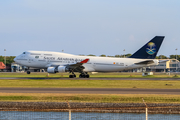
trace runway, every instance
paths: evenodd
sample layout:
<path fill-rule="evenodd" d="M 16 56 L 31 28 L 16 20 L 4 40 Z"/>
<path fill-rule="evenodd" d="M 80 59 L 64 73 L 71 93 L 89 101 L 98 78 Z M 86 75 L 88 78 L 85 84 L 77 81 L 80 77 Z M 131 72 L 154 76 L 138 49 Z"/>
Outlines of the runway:
<path fill-rule="evenodd" d="M 180 95 L 180 89 L 145 89 L 129 88 L 131 89 L 125 88 L 0 88 L 0 93 L 60 93 L 77 94 L 169 94 Z"/>
<path fill-rule="evenodd" d="M 41 80 L 39 79 L 44 80 L 53 80 L 51 79 L 55 80 L 53 79 L 60 80 L 180 80 L 180 78 L 145 78 L 147 77 L 135 78 L 128 77 L 122 78 L 100 78 L 102 77 L 94 78 L 72 78 L 58 77 L 0 77 L 0 80 L 7 80 L 5 79 L 10 80 L 18 80 L 16 79 L 21 80 L 27 79 L 36 80 Z"/>

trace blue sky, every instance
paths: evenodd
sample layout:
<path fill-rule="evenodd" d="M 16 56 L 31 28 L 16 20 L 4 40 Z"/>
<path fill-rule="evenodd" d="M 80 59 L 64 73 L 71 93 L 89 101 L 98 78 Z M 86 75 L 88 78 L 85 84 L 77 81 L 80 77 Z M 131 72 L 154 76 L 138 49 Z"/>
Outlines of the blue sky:
<path fill-rule="evenodd" d="M 110 55 L 123 54 L 123 49 L 126 49 L 125 53 L 130 53 L 132 54 L 156 35 L 166 36 L 158 55 L 162 54 L 168 56 L 176 53 L 175 49 L 178 48 L 178 54 L 180 54 L 180 7 L 180 0 L 105 0 L 15 0 L 0 0 L 0 38 L 1 44 L 0 51 L 0 55 L 4 55 L 4 48 L 8 51 L 5 53 L 9 56 L 15 56 L 20 54 L 24 51 L 30 50 L 51 51 L 57 51 L 61 52 L 63 49 L 65 53 L 78 54 L 82 54 L 86 55 L 90 54 L 101 55 L 101 54 Z"/>

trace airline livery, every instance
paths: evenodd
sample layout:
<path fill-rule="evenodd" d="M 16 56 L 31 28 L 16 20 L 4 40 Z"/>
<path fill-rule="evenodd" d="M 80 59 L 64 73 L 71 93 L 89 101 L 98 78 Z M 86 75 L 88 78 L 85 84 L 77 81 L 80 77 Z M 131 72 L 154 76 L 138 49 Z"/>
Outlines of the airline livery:
<path fill-rule="evenodd" d="M 43 69 L 47 69 L 48 74 L 49 73 L 66 72 L 72 73 L 68 77 L 72 78 L 76 77 L 75 72 L 77 72 L 82 73 L 78 76 L 81 78 L 88 78 L 90 77 L 88 73 L 89 72 L 114 72 L 127 70 L 132 69 L 145 67 L 150 66 L 154 66 L 159 64 L 159 60 L 155 59 L 156 56 L 158 52 L 164 38 L 164 36 L 156 36 L 131 56 L 128 58 L 119 58 L 103 57 L 85 56 L 81 56 L 64 53 L 59 52 L 39 51 L 28 51 L 24 52 L 20 55 L 15 58 L 14 61 L 19 64 L 24 66 Z M 30 71 L 27 71 L 27 74 L 30 74 Z"/>

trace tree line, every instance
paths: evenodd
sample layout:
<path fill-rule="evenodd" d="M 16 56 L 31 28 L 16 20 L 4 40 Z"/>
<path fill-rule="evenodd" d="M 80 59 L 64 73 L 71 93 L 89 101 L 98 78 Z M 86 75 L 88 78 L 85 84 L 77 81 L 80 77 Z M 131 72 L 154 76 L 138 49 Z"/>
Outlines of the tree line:
<path fill-rule="evenodd" d="M 11 66 L 11 62 L 12 64 L 14 62 L 14 58 L 17 56 L 6 56 L 6 66 Z M 0 62 L 3 62 L 5 65 L 5 57 L 4 56 L 0 56 Z"/>

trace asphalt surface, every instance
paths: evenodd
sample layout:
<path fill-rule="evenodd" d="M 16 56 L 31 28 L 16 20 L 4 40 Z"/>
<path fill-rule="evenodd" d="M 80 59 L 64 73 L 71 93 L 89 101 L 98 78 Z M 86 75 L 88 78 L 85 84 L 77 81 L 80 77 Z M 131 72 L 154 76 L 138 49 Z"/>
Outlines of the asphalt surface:
<path fill-rule="evenodd" d="M 180 89 L 143 89 L 129 88 L 131 89 L 123 88 L 0 88 L 0 93 L 62 93 L 79 94 L 169 94 L 180 95 Z"/>
<path fill-rule="evenodd" d="M 180 80 L 180 78 L 148 78 L 144 77 L 138 78 L 130 78 L 132 77 L 126 78 L 128 77 L 122 78 L 100 78 L 102 77 L 94 78 L 67 78 L 63 77 L 65 78 L 59 77 L 0 77 L 0 80 L 4 80 L 8 79 L 12 80 L 16 80 L 19 79 L 17 80 L 25 79 L 38 80 L 36 79 L 40 80 L 38 79 L 46 80 L 50 80 L 54 79 L 59 80 Z"/>

